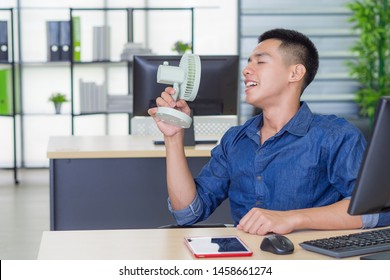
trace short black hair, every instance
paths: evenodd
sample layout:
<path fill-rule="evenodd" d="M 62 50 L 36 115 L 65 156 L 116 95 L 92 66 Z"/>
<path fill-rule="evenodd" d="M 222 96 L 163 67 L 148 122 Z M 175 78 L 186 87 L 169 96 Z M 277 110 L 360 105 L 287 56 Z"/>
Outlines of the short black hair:
<path fill-rule="evenodd" d="M 319 57 L 317 49 L 311 40 L 305 35 L 297 31 L 293 30 L 279 28 L 267 31 L 258 37 L 258 43 L 259 43 L 268 39 L 276 39 L 282 41 L 280 48 L 285 51 L 293 63 L 299 63 L 305 66 L 306 72 L 303 83 L 302 92 L 313 80 L 317 72 L 319 65 Z"/>

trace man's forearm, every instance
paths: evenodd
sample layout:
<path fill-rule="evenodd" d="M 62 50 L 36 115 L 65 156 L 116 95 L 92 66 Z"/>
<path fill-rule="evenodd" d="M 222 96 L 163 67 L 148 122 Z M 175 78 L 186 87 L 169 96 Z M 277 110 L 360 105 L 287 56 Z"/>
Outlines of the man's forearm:
<path fill-rule="evenodd" d="M 325 230 L 340 229 L 345 229 L 362 228 L 362 220 L 361 216 L 352 216 L 347 213 L 347 211 L 350 201 L 348 200 L 343 200 L 330 205 L 322 207 L 303 209 L 290 211 L 297 216 L 295 229 L 321 229 Z"/>
<path fill-rule="evenodd" d="M 185 208 L 194 200 L 196 193 L 196 187 L 192 175 L 188 166 L 184 151 L 184 131 L 173 136 L 164 138 L 166 149 L 167 176 L 168 194 L 170 198 L 172 208 L 175 210 L 180 210 Z"/>

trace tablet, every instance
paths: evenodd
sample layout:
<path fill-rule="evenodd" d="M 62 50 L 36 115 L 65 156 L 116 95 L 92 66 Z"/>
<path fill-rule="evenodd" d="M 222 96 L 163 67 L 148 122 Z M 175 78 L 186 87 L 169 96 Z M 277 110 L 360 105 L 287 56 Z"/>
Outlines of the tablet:
<path fill-rule="evenodd" d="M 185 242 L 195 257 L 200 258 L 225 257 L 251 256 L 253 253 L 245 244 L 243 241 L 236 236 L 217 236 L 215 237 L 186 237 Z"/>

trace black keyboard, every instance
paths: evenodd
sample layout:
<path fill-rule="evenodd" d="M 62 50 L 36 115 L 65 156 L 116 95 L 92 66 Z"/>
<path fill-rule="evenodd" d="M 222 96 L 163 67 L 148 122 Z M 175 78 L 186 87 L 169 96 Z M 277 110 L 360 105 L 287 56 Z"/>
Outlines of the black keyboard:
<path fill-rule="evenodd" d="M 390 250 L 390 227 L 385 229 L 364 231 L 355 234 L 343 235 L 327 238 L 306 241 L 299 244 L 303 249 L 326 255 L 337 258 L 351 257 L 354 256 L 375 253 Z"/>

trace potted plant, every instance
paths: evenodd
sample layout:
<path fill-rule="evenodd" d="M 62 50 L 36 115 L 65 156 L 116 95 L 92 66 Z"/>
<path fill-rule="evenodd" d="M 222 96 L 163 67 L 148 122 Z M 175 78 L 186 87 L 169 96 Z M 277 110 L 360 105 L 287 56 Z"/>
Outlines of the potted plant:
<path fill-rule="evenodd" d="M 353 28 L 360 37 L 350 50 L 357 55 L 356 59 L 348 61 L 347 66 L 349 67 L 351 76 L 357 79 L 361 86 L 357 93 L 356 100 L 360 107 L 360 112 L 362 116 L 368 116 L 372 125 L 375 110 L 377 102 L 381 96 L 390 95 L 390 25 L 389 0 L 354 0 L 346 5 L 352 11 L 352 15 L 348 20 L 354 24 Z"/>
<path fill-rule="evenodd" d="M 64 102 L 68 102 L 66 95 L 60 92 L 55 92 L 57 93 L 53 93 L 49 98 L 49 101 L 53 102 L 55 109 L 56 114 L 60 114 L 61 112 L 61 107 Z"/>
<path fill-rule="evenodd" d="M 176 51 L 177 53 L 182 55 L 183 54 L 189 51 L 192 52 L 192 44 L 190 43 L 186 43 L 181 41 L 177 41 L 172 48 L 172 51 Z"/>

